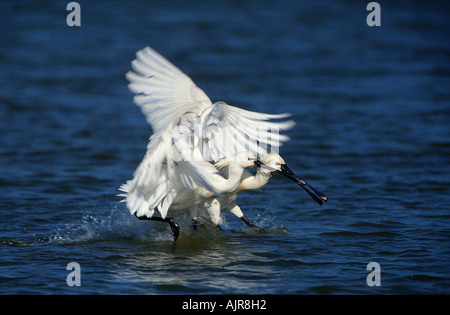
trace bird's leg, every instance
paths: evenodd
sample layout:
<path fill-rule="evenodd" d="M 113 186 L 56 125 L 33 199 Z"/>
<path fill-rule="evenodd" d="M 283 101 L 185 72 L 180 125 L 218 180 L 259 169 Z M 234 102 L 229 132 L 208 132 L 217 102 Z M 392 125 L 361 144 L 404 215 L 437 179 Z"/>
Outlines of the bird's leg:
<path fill-rule="evenodd" d="M 233 214 L 239 218 L 248 226 L 252 228 L 254 228 L 256 227 L 249 219 L 245 217 L 242 211 L 239 206 L 234 203 L 233 203 L 229 211 Z"/>
<path fill-rule="evenodd" d="M 256 228 L 256 226 L 243 215 L 243 216 L 239 218 L 248 226 L 252 228 Z"/>
<path fill-rule="evenodd" d="M 180 227 L 177 223 L 173 218 L 169 218 L 153 217 L 140 216 L 140 217 L 135 214 L 136 217 L 140 220 L 149 220 L 154 221 L 165 222 L 169 224 L 171 229 L 173 233 L 174 241 L 176 241 L 179 236 Z"/>
<path fill-rule="evenodd" d="M 198 209 L 196 204 L 194 207 L 189 208 L 189 211 L 191 215 L 191 227 L 193 230 L 197 230 L 197 225 Z"/>
<path fill-rule="evenodd" d="M 217 226 L 218 226 L 222 223 L 222 219 L 220 216 L 220 202 L 216 199 L 218 198 L 214 198 L 214 199 L 206 201 L 204 205 L 204 206 L 210 217 L 212 222 Z"/>
<path fill-rule="evenodd" d="M 176 241 L 179 236 L 180 227 L 177 223 L 173 218 L 166 218 L 165 220 L 170 226 L 173 233 L 174 241 Z"/>
<path fill-rule="evenodd" d="M 255 230 L 262 231 L 264 231 L 264 229 L 260 228 L 253 223 L 247 218 L 244 215 L 242 211 L 239 206 L 234 203 L 230 205 L 230 206 L 227 210 L 239 218 L 249 227 Z"/>

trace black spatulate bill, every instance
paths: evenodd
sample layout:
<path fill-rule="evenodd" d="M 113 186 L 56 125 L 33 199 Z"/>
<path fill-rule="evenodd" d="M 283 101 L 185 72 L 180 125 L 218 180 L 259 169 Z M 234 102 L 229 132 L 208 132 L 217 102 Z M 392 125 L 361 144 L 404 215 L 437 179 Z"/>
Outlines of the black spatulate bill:
<path fill-rule="evenodd" d="M 305 181 L 301 179 L 294 173 L 288 168 L 286 164 L 282 164 L 281 166 L 281 170 L 277 170 L 276 172 L 284 176 L 289 178 L 295 182 L 309 194 L 314 201 L 321 205 L 328 200 L 326 196 L 323 193 L 311 186 Z"/>

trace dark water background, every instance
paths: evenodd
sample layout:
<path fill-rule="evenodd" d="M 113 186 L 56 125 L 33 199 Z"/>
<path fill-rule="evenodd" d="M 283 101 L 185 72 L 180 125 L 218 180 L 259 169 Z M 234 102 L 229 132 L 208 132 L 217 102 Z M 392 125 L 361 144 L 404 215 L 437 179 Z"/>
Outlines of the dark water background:
<path fill-rule="evenodd" d="M 229 293 L 288 294 L 450 294 L 450 35 L 449 2 L 437 1 L 381 2 L 381 28 L 366 25 L 366 2 L 354 1 L 113 1 L 81 1 L 81 28 L 66 25 L 66 1 L 2 1 L 0 5 L 0 294 L 103 294 Z M 224 214 L 226 231 L 217 231 L 205 221 L 196 234 L 185 227 L 179 240 L 174 245 L 169 230 L 160 224 L 140 221 L 129 215 L 123 204 L 117 204 L 117 187 L 131 176 L 143 156 L 151 130 L 133 101 L 124 77 L 136 52 L 149 44 L 191 76 L 213 101 L 221 100 L 251 110 L 276 113 L 290 111 L 298 125 L 288 133 L 292 140 L 280 151 L 290 168 L 328 195 L 330 201 L 321 208 L 291 182 L 275 176 L 264 190 L 240 195 L 238 202 L 248 217 L 267 230 L 264 234 L 252 233 L 235 217 Z M 81 287 L 68 287 L 66 282 L 68 262 L 78 262 L 81 267 Z M 381 286 L 369 287 L 366 282 L 368 262 L 378 262 L 381 267 Z"/>

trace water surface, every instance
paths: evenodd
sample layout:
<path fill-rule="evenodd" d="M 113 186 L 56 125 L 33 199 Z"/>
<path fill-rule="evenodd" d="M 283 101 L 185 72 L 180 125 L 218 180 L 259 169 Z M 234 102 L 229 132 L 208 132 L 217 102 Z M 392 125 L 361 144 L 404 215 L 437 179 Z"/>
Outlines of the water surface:
<path fill-rule="evenodd" d="M 344 1 L 227 2 L 220 4 L 201 1 L 178 2 L 152 1 L 81 2 L 81 27 L 67 27 L 64 0 L 35 4 L 4 1 L 0 5 L 0 65 L 0 168 L 0 293 L 5 294 L 224 294 L 450 294 L 450 199 L 449 195 L 450 119 L 450 52 L 448 3 L 410 1 L 406 7 L 381 2 L 381 27 L 367 27 L 365 5 Z M 166 226 L 134 219 L 118 201 L 117 188 L 131 176 L 144 154 L 151 131 L 132 99 L 124 78 L 136 51 L 149 44 L 191 76 L 213 101 L 221 100 L 246 109 L 272 113 L 291 112 L 297 124 L 288 134 L 292 140 L 280 151 L 290 168 L 328 195 L 329 202 L 321 208 L 290 181 L 275 176 L 264 190 L 240 195 L 238 203 L 249 218 L 266 230 L 265 234 L 249 231 L 238 219 L 224 213 L 224 231 L 218 231 L 204 220 L 197 232 L 189 230 L 187 218 L 179 217 L 183 233 L 175 244 Z M 81 267 L 81 287 L 68 287 L 66 282 L 68 262 L 78 262 Z M 366 282 L 370 261 L 381 265 L 381 286 L 369 287 Z"/>

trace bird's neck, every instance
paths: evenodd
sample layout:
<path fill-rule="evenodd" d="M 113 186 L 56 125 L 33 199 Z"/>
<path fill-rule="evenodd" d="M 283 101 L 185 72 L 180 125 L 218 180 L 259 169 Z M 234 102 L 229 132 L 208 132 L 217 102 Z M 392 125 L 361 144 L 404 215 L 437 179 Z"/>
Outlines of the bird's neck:
<path fill-rule="evenodd" d="M 259 167 L 255 175 L 250 174 L 252 173 L 246 172 L 244 175 L 240 185 L 238 189 L 239 191 L 246 190 L 255 190 L 260 189 L 265 186 L 271 177 L 272 175 L 271 173 Z"/>
<path fill-rule="evenodd" d="M 215 173 L 211 175 L 211 179 L 207 181 L 207 183 L 212 193 L 216 195 L 227 194 L 234 192 L 238 187 L 241 181 L 243 173 L 245 169 L 242 166 L 230 164 L 225 172 L 217 172 L 217 168 L 214 168 Z M 209 162 L 205 162 L 208 167 L 214 167 Z"/>
<path fill-rule="evenodd" d="M 237 189 L 241 182 L 242 176 L 243 178 L 243 173 L 245 169 L 239 166 L 235 165 L 231 165 L 228 169 L 228 179 L 227 179 L 223 189 L 225 190 L 234 191 Z"/>

